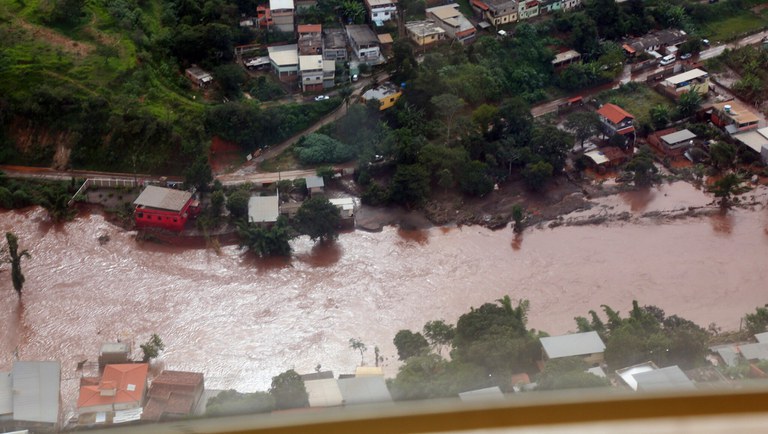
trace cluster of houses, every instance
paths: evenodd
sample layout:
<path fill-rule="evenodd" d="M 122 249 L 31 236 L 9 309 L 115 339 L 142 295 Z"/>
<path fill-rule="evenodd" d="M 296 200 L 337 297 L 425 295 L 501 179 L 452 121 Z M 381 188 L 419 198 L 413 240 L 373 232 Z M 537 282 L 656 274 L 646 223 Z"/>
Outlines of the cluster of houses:
<path fill-rule="evenodd" d="M 192 192 L 148 184 L 134 201 L 134 222 L 138 228 L 154 228 L 177 232 L 183 231 L 188 221 L 200 213 L 200 205 L 199 201 Z M 281 214 L 292 218 L 302 203 L 290 202 L 282 203 L 278 193 L 266 196 L 252 195 L 249 200 L 248 207 L 248 221 L 255 224 L 269 225 L 275 223 Z M 343 225 L 354 227 L 354 218 L 357 204 L 354 198 L 349 197 L 329 198 L 329 201 L 340 210 Z M 325 194 L 325 183 L 322 177 L 313 175 L 305 177 L 307 192 L 310 197 Z"/>

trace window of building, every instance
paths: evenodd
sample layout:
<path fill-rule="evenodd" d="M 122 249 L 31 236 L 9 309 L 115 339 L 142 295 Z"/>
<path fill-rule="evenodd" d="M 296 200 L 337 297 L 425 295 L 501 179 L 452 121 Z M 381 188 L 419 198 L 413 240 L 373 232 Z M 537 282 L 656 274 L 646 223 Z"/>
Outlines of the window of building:
<path fill-rule="evenodd" d="M 137 217 L 140 219 L 144 218 L 144 217 L 143 213 L 139 213 L 138 212 Z"/>

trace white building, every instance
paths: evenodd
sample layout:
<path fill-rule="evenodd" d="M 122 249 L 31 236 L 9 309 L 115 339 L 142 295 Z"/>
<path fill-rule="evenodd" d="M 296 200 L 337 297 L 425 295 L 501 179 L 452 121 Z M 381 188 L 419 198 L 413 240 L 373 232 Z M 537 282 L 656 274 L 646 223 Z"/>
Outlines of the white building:
<path fill-rule="evenodd" d="M 365 0 L 365 6 L 369 13 L 370 20 L 377 26 L 381 26 L 385 22 L 395 18 L 397 13 L 397 0 Z"/>

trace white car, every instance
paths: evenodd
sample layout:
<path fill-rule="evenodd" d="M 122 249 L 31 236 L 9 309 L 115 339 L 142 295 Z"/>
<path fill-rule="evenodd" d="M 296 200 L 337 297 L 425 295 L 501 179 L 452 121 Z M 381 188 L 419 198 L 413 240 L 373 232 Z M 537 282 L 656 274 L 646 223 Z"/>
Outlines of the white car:
<path fill-rule="evenodd" d="M 315 101 L 319 101 L 328 100 L 329 98 L 329 96 L 325 95 L 319 95 L 314 98 Z"/>
<path fill-rule="evenodd" d="M 691 58 L 692 56 L 692 54 L 690 53 L 684 53 L 686 54 L 682 54 L 680 57 L 681 60 L 686 60 Z"/>

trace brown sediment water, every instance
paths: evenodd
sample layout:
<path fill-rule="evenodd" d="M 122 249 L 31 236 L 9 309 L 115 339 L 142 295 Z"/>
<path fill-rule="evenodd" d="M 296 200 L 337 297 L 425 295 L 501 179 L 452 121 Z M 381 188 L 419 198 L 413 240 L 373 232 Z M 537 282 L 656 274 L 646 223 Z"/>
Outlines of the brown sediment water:
<path fill-rule="evenodd" d="M 101 343 L 118 339 L 135 341 L 134 350 L 154 332 L 160 335 L 167 348 L 162 358 L 167 368 L 205 372 L 207 388 L 234 388 L 245 391 L 268 389 L 271 377 L 287 369 L 310 373 L 318 364 L 337 373 L 353 372 L 360 355 L 348 346 L 349 338 L 359 338 L 369 347 L 364 358 L 373 364 L 374 345 L 380 347 L 387 376 L 395 376 L 397 367 L 393 337 L 400 328 L 420 329 L 426 321 L 443 318 L 451 323 L 470 308 L 508 295 L 531 300 L 530 326 L 556 334 L 575 329 L 573 318 L 605 304 L 625 313 L 634 298 L 695 321 L 704 327 L 713 322 L 726 329 L 738 329 L 740 316 L 768 302 L 765 284 L 768 279 L 768 215 L 764 209 L 734 211 L 725 216 L 687 218 L 663 222 L 649 219 L 631 223 L 541 229 L 529 228 L 517 237 L 510 228 L 494 232 L 480 227 L 440 228 L 407 231 L 388 226 L 378 233 L 356 231 L 342 234 L 337 242 L 317 246 L 305 238 L 295 241 L 293 259 L 259 259 L 243 253 L 235 246 L 223 246 L 219 252 L 135 241 L 135 235 L 110 224 L 98 213 L 85 213 L 60 227 L 47 223 L 44 210 L 35 209 L 0 213 L 0 232 L 13 231 L 33 257 L 22 264 L 27 279 L 21 302 L 13 291 L 7 265 L 0 274 L 0 371 L 9 369 L 16 354 L 22 360 L 61 360 L 63 368 L 64 403 L 71 410 L 77 387 L 76 363 L 85 360 L 96 361 Z M 663 188 L 638 208 L 624 197 L 604 198 L 603 206 L 635 208 L 637 213 L 667 207 Z M 683 206 L 711 199 L 688 192 Z M 111 240 L 100 245 L 98 237 L 107 234 Z"/>

